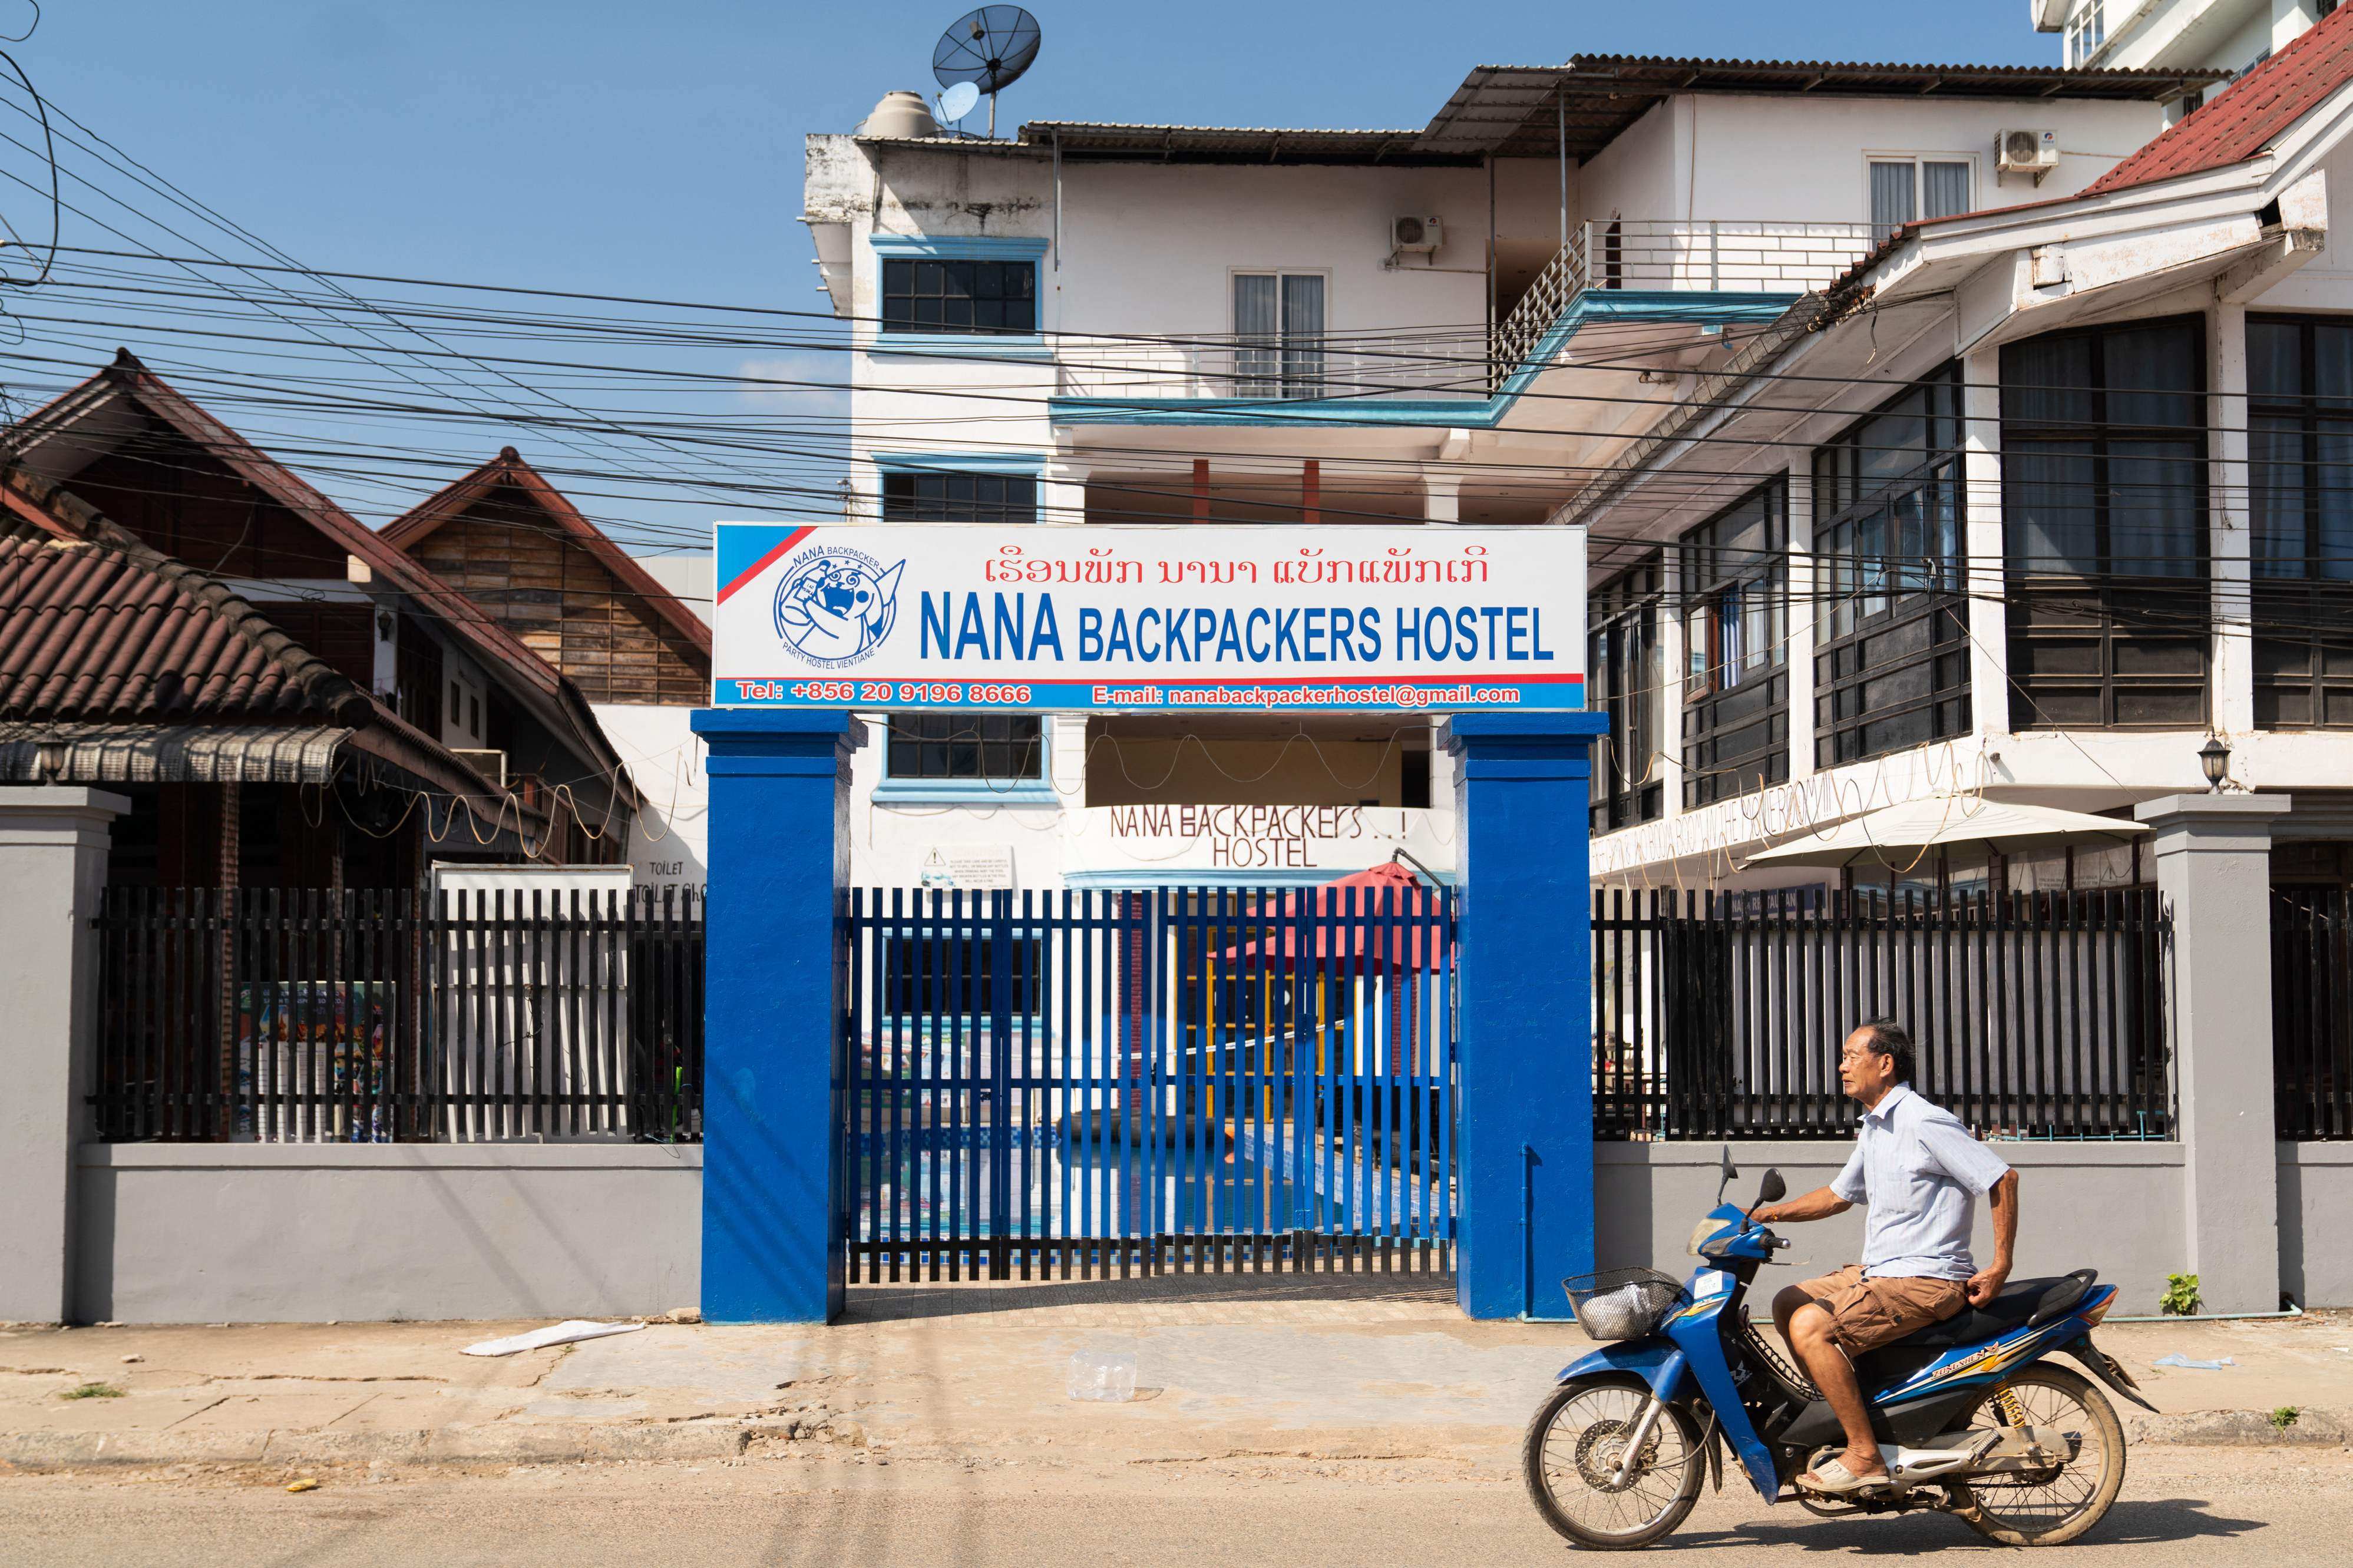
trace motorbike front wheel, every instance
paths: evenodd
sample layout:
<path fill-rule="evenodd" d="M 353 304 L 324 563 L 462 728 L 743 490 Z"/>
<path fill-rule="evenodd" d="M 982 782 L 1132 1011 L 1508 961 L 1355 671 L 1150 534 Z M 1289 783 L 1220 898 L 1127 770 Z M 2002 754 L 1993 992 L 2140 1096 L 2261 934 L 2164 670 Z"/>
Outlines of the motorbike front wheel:
<path fill-rule="evenodd" d="M 1546 1523 L 1575 1544 L 1595 1549 L 1621 1550 L 1643 1547 L 1672 1531 L 1690 1512 L 1698 1496 L 1704 1462 L 1700 1434 L 1687 1410 L 1672 1405 L 1662 1406 L 1630 1465 L 1623 1463 L 1652 1394 L 1639 1383 L 1582 1379 L 1559 1385 L 1535 1412 L 1524 1441 L 1524 1469 L 1530 1497 Z"/>
<path fill-rule="evenodd" d="M 1979 1428 L 2022 1425 L 2064 1432 L 2077 1446 L 2071 1460 L 2045 1470 L 1984 1476 L 1949 1489 L 1963 1520 L 1982 1536 L 2010 1546 L 2056 1546 L 2077 1539 L 2100 1521 L 2119 1493 L 2126 1469 L 2126 1438 L 2115 1409 L 2099 1389 L 2074 1371 L 2044 1363 L 2028 1366 L 1986 1392 L 1967 1417 L 1968 1426 Z"/>

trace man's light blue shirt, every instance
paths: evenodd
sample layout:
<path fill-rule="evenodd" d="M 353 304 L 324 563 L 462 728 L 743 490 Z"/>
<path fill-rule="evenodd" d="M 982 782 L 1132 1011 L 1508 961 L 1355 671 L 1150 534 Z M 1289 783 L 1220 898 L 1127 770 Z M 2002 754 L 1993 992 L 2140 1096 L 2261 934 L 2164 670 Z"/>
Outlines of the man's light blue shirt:
<path fill-rule="evenodd" d="M 1840 1199 L 1868 1205 L 1862 1262 L 1866 1278 L 1916 1276 L 1965 1281 L 1976 1272 L 1968 1247 L 1974 1198 L 1989 1191 L 2010 1168 L 1950 1114 L 1902 1084 L 1897 1084 L 1862 1117 L 1856 1147 L 1830 1188 Z"/>

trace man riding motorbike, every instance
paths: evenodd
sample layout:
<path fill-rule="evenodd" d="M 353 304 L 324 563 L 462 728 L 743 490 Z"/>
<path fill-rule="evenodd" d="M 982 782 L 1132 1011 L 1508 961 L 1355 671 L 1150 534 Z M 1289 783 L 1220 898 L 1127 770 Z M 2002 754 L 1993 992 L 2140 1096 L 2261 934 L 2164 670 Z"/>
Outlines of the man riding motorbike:
<path fill-rule="evenodd" d="M 1776 1325 L 1836 1415 L 1848 1440 L 1844 1453 L 1798 1478 L 1798 1486 L 1820 1495 L 1843 1496 L 1886 1485 L 1887 1472 L 1852 1362 L 1865 1352 L 1996 1298 L 2010 1273 L 2018 1215 L 2018 1174 L 1953 1117 L 1911 1089 L 1915 1049 L 1906 1030 L 1883 1017 L 1859 1026 L 1843 1042 L 1840 1068 L 1842 1090 L 1863 1107 L 1855 1149 L 1830 1186 L 1754 1211 L 1757 1225 L 1785 1224 L 1829 1217 L 1861 1203 L 1868 1207 L 1862 1262 L 1782 1289 L 1773 1302 Z M 1989 1268 L 1977 1269 L 1968 1247 L 1976 1197 L 1988 1195 L 1994 1225 L 1995 1256 Z"/>

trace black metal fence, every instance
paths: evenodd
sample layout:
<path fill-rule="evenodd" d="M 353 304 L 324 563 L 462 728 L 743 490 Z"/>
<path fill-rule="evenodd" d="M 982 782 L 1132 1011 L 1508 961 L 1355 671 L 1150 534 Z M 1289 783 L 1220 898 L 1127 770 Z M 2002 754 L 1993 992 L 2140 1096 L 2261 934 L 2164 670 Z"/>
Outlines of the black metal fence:
<path fill-rule="evenodd" d="M 1621 1140 L 1844 1136 L 1853 1128 L 1853 1106 L 1840 1090 L 1836 1059 L 1842 1037 L 1863 1019 L 1886 1015 L 1905 1024 L 1918 1043 L 1918 1088 L 1981 1133 L 2056 1138 L 2170 1137 L 2174 1119 L 2164 1007 L 2168 921 L 2151 888 L 2063 894 L 1891 898 L 1883 893 L 1597 893 L 1593 926 L 1596 1134 Z"/>
<path fill-rule="evenodd" d="M 2342 887 L 2275 889 L 2273 905 L 2273 1039 L 2276 1137 L 2292 1142 L 2353 1139 L 2353 931 L 2348 931 L 2348 897 Z"/>
<path fill-rule="evenodd" d="M 97 1134 L 106 1141 L 303 1142 L 449 1142 L 588 1138 L 671 1142 L 701 1139 L 704 918 L 692 890 L 445 891 L 111 888 L 98 921 L 102 984 L 94 1105 Z"/>

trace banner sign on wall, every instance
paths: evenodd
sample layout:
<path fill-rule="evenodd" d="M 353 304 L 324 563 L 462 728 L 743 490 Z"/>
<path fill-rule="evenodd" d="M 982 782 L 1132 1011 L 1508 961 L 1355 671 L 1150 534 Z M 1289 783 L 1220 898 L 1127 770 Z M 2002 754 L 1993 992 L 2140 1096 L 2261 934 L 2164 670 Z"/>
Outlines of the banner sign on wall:
<path fill-rule="evenodd" d="M 873 525 L 809 526 L 723 522 L 717 526 L 714 705 L 1073 711 L 1230 711 L 1576 710 L 1583 706 L 1585 542 L 1583 530 L 1554 527 Z"/>

